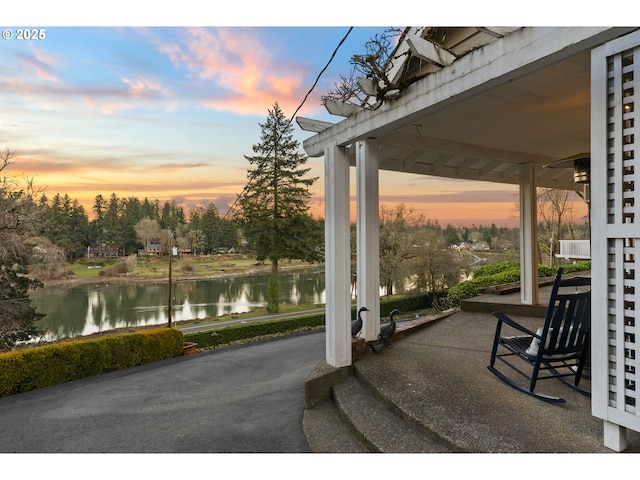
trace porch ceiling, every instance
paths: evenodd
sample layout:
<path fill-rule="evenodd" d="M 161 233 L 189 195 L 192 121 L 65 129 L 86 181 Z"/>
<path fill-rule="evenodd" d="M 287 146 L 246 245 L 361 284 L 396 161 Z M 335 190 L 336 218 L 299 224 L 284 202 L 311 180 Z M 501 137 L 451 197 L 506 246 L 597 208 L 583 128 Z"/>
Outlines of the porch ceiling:
<path fill-rule="evenodd" d="M 574 155 L 590 152 L 590 48 L 601 41 L 597 38 L 621 35 L 613 29 L 602 29 L 581 37 L 582 45 L 576 47 L 576 40 L 570 39 L 556 51 L 536 58 L 530 53 L 538 44 L 544 46 L 563 37 L 549 30 L 535 33 L 541 40 L 526 39 L 527 46 L 504 45 L 479 60 L 471 55 L 463 56 L 450 65 L 410 86 L 402 97 L 387 102 L 377 111 L 362 111 L 324 129 L 303 144 L 310 156 L 322 156 L 324 146 L 332 139 L 342 146 L 349 146 L 361 139 L 376 138 L 380 147 L 380 169 L 416 174 L 514 184 L 519 184 L 519 165 L 529 162 L 535 165 L 539 186 L 581 191 L 582 186 L 574 183 L 572 168 L 544 168 L 549 164 Z M 508 62 L 518 61 L 518 49 L 533 59 L 529 65 L 525 57 L 521 64 L 508 68 L 498 65 L 503 71 L 492 77 L 487 77 L 486 70 L 477 76 L 488 79 L 474 84 L 477 73 L 510 55 Z M 437 88 L 458 81 L 463 88 L 437 94 Z M 508 36 L 493 42 L 489 47 L 509 40 Z M 355 166 L 355 153 L 351 151 L 351 163 Z M 425 96 L 438 97 L 433 100 L 422 101 Z"/>
<path fill-rule="evenodd" d="M 519 180 L 519 164 L 529 162 L 539 167 L 537 173 L 540 186 L 568 189 L 582 188 L 574 183 L 572 168 L 543 168 L 543 165 L 590 150 L 590 52 L 583 52 L 575 56 L 502 85 L 431 114 L 426 114 L 377 137 L 381 150 L 381 169 L 425 175 L 517 184 Z"/>

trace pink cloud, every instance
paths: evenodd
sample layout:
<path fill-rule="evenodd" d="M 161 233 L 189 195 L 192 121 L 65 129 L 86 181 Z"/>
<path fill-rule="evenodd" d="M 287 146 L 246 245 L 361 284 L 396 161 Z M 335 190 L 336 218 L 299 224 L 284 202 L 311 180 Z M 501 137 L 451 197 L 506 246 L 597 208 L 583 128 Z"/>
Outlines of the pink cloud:
<path fill-rule="evenodd" d="M 129 85 L 129 93 L 133 99 L 139 99 L 144 95 L 145 97 L 150 96 L 155 96 L 159 95 L 166 96 L 170 93 L 158 83 L 145 78 L 138 78 L 134 80 L 126 78 L 121 79 L 125 84 Z"/>
<path fill-rule="evenodd" d="M 59 77 L 55 72 L 56 65 L 53 57 L 47 55 L 41 52 L 35 51 L 30 55 L 23 54 L 17 57 L 26 70 L 25 75 L 35 74 L 37 78 L 51 82 L 55 82 L 59 81 Z"/>
<path fill-rule="evenodd" d="M 254 31 L 239 29 L 211 29 L 193 28 L 185 31 L 183 43 L 162 44 L 157 48 L 178 67 L 186 67 L 199 81 L 213 80 L 222 92 L 207 95 L 202 102 L 207 108 L 251 114 L 263 114 L 277 101 L 285 112 L 293 112 L 306 92 L 302 83 L 303 75 L 298 67 L 275 61 L 269 49 L 263 45 L 263 40 Z"/>

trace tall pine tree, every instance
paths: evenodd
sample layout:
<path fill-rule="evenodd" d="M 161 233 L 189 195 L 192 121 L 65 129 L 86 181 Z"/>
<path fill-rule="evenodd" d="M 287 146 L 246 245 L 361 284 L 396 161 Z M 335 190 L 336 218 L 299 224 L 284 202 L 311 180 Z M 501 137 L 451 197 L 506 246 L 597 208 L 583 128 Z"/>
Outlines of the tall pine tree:
<path fill-rule="evenodd" d="M 318 178 L 306 178 L 310 168 L 302 168 L 309 159 L 299 151 L 299 142 L 293 139 L 293 128 L 276 102 L 269 111 L 265 124 L 260 124 L 261 130 L 260 142 L 252 147 L 254 155 L 245 157 L 253 167 L 248 170 L 248 183 L 238 201 L 240 210 L 238 217 L 244 229 L 245 236 L 256 253 L 257 260 L 262 261 L 269 259 L 272 265 L 267 308 L 269 313 L 278 313 L 278 262 L 283 259 L 297 259 L 307 261 L 316 261 L 321 259 L 321 244 L 317 242 L 308 242 L 307 239 L 322 237 L 319 233 L 320 224 L 308 214 L 310 194 L 309 189 Z"/>

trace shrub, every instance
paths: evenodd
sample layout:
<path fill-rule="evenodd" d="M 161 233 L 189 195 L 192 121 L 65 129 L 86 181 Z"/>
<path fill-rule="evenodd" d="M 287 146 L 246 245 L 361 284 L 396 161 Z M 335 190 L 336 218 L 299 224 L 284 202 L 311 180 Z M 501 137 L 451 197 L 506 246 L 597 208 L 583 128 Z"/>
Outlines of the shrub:
<path fill-rule="evenodd" d="M 128 273 L 128 267 L 126 263 L 122 262 L 117 264 L 110 268 L 101 270 L 99 273 L 100 276 L 114 277 L 120 275 Z"/>
<path fill-rule="evenodd" d="M 235 325 L 200 332 L 185 334 L 185 341 L 190 342 L 194 342 L 198 344 L 198 350 L 206 350 L 217 346 L 258 339 L 268 336 L 279 334 L 292 333 L 298 331 L 308 330 L 323 327 L 325 322 L 325 314 L 312 315 L 276 320 Z"/>
<path fill-rule="evenodd" d="M 182 271 L 185 272 L 192 272 L 196 269 L 194 267 L 191 263 L 184 263 L 181 268 Z"/>
<path fill-rule="evenodd" d="M 462 282 L 448 290 L 446 299 L 443 300 L 444 306 L 449 307 L 458 306 L 463 299 L 470 298 L 477 295 L 479 290 L 486 287 L 514 283 L 520 281 L 520 262 L 501 262 L 495 264 L 483 266 L 475 272 L 472 279 Z M 574 264 L 562 265 L 564 273 L 572 273 L 591 270 L 591 261 L 581 261 Z M 551 267 L 540 265 L 538 267 L 538 277 L 541 278 L 555 276 L 558 267 Z"/>
<path fill-rule="evenodd" d="M 181 331 L 174 329 L 162 328 L 95 339 L 64 342 L 0 354 L 0 397 L 54 385 L 65 382 L 177 356 L 182 354 L 184 338 Z"/>

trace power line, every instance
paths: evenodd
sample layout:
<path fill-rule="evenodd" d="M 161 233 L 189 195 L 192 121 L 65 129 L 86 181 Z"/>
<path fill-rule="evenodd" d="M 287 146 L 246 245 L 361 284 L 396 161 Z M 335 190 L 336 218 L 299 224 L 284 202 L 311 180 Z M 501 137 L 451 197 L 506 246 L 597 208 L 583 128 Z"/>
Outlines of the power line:
<path fill-rule="evenodd" d="M 317 85 L 322 75 L 327 69 L 335 57 L 338 51 L 350 34 L 354 27 L 349 27 L 348 31 L 340 41 L 334 50 L 329 60 L 317 76 L 313 84 L 305 96 L 300 104 L 296 109 L 284 128 L 285 131 L 291 124 L 295 116 L 305 103 L 309 96 Z M 250 185 L 250 180 L 227 211 L 222 220 L 226 219 L 230 212 L 232 211 L 239 200 L 245 193 Z M 267 152 L 266 157 L 272 152 Z"/>

